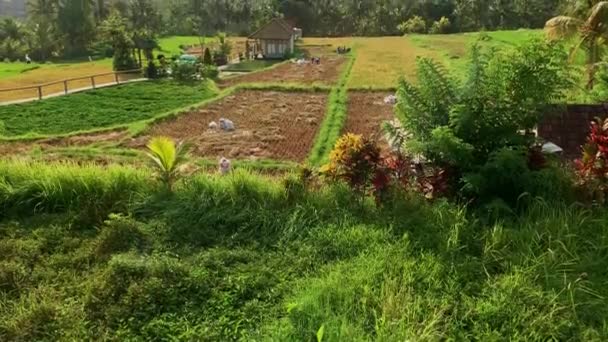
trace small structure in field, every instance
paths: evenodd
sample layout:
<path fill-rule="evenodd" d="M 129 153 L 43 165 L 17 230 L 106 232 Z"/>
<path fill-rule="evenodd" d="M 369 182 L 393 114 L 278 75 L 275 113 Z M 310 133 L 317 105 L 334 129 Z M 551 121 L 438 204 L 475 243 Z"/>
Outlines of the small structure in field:
<path fill-rule="evenodd" d="M 275 18 L 249 36 L 246 45 L 248 55 L 257 58 L 260 54 L 265 59 L 280 59 L 284 58 L 288 55 L 293 54 L 295 50 L 295 43 L 297 39 L 301 38 L 302 31 L 294 27 L 281 18 Z"/>

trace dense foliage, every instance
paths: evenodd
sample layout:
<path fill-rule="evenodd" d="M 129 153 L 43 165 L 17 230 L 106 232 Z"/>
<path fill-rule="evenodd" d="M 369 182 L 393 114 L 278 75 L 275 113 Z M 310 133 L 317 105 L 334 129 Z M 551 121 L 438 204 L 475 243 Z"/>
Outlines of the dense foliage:
<path fill-rule="evenodd" d="M 531 184 L 537 180 L 537 166 L 528 163 L 535 140 L 532 132 L 542 108 L 562 96 L 571 83 L 566 54 L 561 46 L 540 41 L 534 41 L 507 52 L 497 52 L 483 53 L 474 47 L 469 71 L 463 81 L 454 78 L 438 64 L 428 59 L 419 59 L 418 64 L 418 85 L 402 80 L 398 92 L 397 116 L 403 127 L 410 135 L 405 141 L 405 150 L 410 153 L 422 155 L 427 161 L 450 171 L 455 176 L 454 185 L 475 198 L 486 201 L 497 198 L 513 206 L 523 192 L 531 191 Z M 388 129 L 393 134 L 399 133 Z"/>
<path fill-rule="evenodd" d="M 282 0 L 262 0 L 258 1 L 240 0 L 226 2 L 222 0 L 178 0 L 169 2 L 156 0 L 117 1 L 99 0 L 84 1 L 78 0 L 34 0 L 28 2 L 28 15 L 24 24 L 8 18 L 0 24 L 0 60 L 6 58 L 23 60 L 26 53 L 36 60 L 46 60 L 53 56 L 83 56 L 89 54 L 107 55 L 107 50 L 102 47 L 112 43 L 98 38 L 102 24 L 113 12 L 125 18 L 128 25 L 126 32 L 137 50 L 139 64 L 143 65 L 139 57 L 142 51 L 154 45 L 154 39 L 159 35 L 191 35 L 212 36 L 221 31 L 239 35 L 247 35 L 271 18 L 281 16 L 303 29 L 306 35 L 327 36 L 354 35 L 394 35 L 402 33 L 403 23 L 415 20 L 417 28 L 410 32 L 426 32 L 429 28 L 433 33 L 522 28 L 541 28 L 548 19 L 560 13 L 562 8 L 577 7 L 567 4 L 559 6 L 560 0 L 491 1 L 487 0 L 446 0 L 442 1 L 420 0 L 395 1 L 391 0 L 370 1 Z"/>

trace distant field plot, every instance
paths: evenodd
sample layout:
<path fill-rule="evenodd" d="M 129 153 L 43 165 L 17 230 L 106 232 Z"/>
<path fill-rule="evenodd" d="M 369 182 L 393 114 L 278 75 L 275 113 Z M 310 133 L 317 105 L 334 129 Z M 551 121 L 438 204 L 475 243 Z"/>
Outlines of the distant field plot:
<path fill-rule="evenodd" d="M 207 84 L 195 86 L 180 85 L 169 81 L 129 83 L 128 84 L 107 88 L 22 104 L 0 106 L 0 120 L 3 124 L 3 130 L 0 134 L 9 137 L 28 134 L 43 135 L 50 135 L 63 134 L 83 130 L 88 130 L 126 124 L 150 118 L 167 111 L 199 102 L 211 97 L 215 94 Z"/>
<path fill-rule="evenodd" d="M 343 132 L 348 133 L 360 134 L 364 136 L 381 142 L 381 145 L 385 145 L 382 138 L 382 125 L 387 121 L 394 119 L 394 105 L 385 103 L 384 101 L 385 97 L 395 93 L 387 92 L 350 91 L 348 95 L 348 113 L 346 123 Z"/>
<path fill-rule="evenodd" d="M 6 77 L 0 77 L 0 89 L 8 89 L 32 86 L 42 84 L 68 79 L 112 72 L 112 59 L 106 59 L 101 61 L 87 62 L 54 63 L 37 65 L 37 64 L 30 65 L 30 70 L 26 69 L 27 64 L 15 64 L 19 67 L 14 68 L 22 67 L 23 72 L 12 72 L 11 74 L 5 73 Z M 28 98 L 34 98 L 38 96 L 36 88 L 28 90 L 7 92 L 0 92 L 0 102 Z M 91 83 L 89 79 L 70 82 L 69 88 L 72 89 L 90 86 Z M 63 91 L 63 84 L 58 84 L 51 87 L 45 87 L 43 96 Z M 96 79 L 97 84 L 113 82 L 114 78 L 113 75 Z M 0 63 L 0 68 L 5 68 L 9 65 L 8 69 L 14 63 Z M 35 65 L 39 67 L 34 69 Z"/>
<path fill-rule="evenodd" d="M 353 38 L 323 38 L 305 39 L 304 44 L 322 44 L 329 45 L 334 49 L 340 46 L 344 46 L 354 48 L 356 52 L 356 58 L 348 88 L 376 88 L 385 89 L 395 87 L 399 78 L 403 76 L 414 80 L 415 61 L 417 56 L 435 56 L 435 52 L 416 46 L 408 38 L 402 37 L 355 37 Z"/>
<path fill-rule="evenodd" d="M 441 35 L 411 35 L 407 37 L 420 49 L 432 51 L 434 56 L 446 66 L 460 73 L 466 66 L 467 60 L 467 56 L 475 41 L 483 48 L 495 48 L 499 49 L 511 47 L 521 44 L 531 39 L 543 36 L 543 30 L 525 30 L 504 31 L 498 31 L 481 33 L 477 32 L 472 33 Z M 484 35 L 484 39 L 479 38 Z"/>
<path fill-rule="evenodd" d="M 313 65 L 309 63 L 301 65 L 290 62 L 277 66 L 271 69 L 234 77 L 228 78 L 220 82 L 221 87 L 227 87 L 239 84 L 250 83 L 295 83 L 307 85 L 333 85 L 338 79 L 346 58 L 337 55 L 335 56 L 322 58 L 321 65 Z"/>
<path fill-rule="evenodd" d="M 237 159 L 270 159 L 296 161 L 303 161 L 307 156 L 325 114 L 327 98 L 327 93 L 312 93 L 261 91 L 239 91 L 220 100 L 191 112 L 153 125 L 143 135 L 128 143 L 126 147 L 143 148 L 151 136 L 163 135 L 179 140 L 185 139 L 194 144 L 193 154 L 200 157 L 218 158 L 222 156 Z M 209 128 L 209 122 L 218 122 L 220 118 L 226 118 L 234 122 L 236 131 L 228 132 Z"/>
<path fill-rule="evenodd" d="M 355 47 L 357 56 L 348 88 L 373 88 L 386 89 L 395 87 L 400 76 L 412 81 L 416 81 L 415 66 L 417 57 L 431 57 L 441 62 L 449 68 L 453 68 L 460 72 L 466 65 L 467 55 L 471 46 L 479 37 L 481 33 L 468 33 L 464 34 L 436 35 L 410 35 L 402 37 L 362 37 L 340 38 L 304 38 L 304 44 L 329 45 L 333 50 L 339 46 Z M 480 42 L 484 47 L 505 47 L 512 46 L 543 34 L 542 30 L 519 30 L 515 31 L 506 31 L 486 32 L 488 39 Z"/>

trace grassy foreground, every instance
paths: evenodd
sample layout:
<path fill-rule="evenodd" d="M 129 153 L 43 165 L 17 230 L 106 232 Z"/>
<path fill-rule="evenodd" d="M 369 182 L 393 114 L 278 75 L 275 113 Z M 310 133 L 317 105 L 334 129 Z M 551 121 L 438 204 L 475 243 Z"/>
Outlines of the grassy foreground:
<path fill-rule="evenodd" d="M 41 135 L 58 135 L 80 131 L 111 127 L 153 118 L 163 113 L 208 99 L 217 94 L 210 82 L 193 85 L 184 85 L 169 81 L 147 81 L 88 91 L 76 94 L 27 103 L 4 106 L 0 106 L 0 120 L 4 129 L 0 134 L 6 137 L 12 137 L 26 135 L 34 136 Z"/>
<path fill-rule="evenodd" d="M 608 339 L 608 272 L 608 218 L 607 213 L 541 201 L 519 217 L 490 222 L 484 216 L 445 202 L 431 203 L 412 195 L 400 195 L 380 209 L 370 202 L 358 200 L 350 191 L 337 185 L 308 190 L 292 176 L 281 182 L 242 172 L 225 177 L 197 176 L 180 185 L 173 196 L 159 194 L 148 170 L 114 167 L 26 164 L 0 161 L 0 341 L 153 340 L 343 341 L 464 340 L 519 340 L 526 341 L 571 340 L 600 341 Z"/>

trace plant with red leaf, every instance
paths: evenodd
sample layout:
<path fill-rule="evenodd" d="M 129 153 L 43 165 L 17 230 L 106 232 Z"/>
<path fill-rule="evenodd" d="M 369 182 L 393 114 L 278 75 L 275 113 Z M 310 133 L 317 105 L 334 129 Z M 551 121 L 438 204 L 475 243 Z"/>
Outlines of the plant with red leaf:
<path fill-rule="evenodd" d="M 597 118 L 591 124 L 591 130 L 586 145 L 583 146 L 583 154 L 582 158 L 576 161 L 576 165 L 578 172 L 580 184 L 589 191 L 592 198 L 604 204 L 608 193 L 608 119 L 604 120 Z"/>

